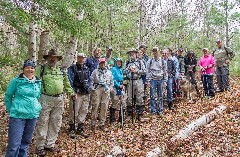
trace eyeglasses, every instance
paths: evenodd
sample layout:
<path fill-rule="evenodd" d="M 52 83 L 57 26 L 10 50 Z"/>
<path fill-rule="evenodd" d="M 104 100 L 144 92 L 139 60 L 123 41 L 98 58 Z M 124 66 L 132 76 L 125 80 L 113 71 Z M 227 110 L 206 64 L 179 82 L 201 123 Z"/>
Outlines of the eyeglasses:
<path fill-rule="evenodd" d="M 162 55 L 167 55 L 167 53 L 162 53 Z"/>

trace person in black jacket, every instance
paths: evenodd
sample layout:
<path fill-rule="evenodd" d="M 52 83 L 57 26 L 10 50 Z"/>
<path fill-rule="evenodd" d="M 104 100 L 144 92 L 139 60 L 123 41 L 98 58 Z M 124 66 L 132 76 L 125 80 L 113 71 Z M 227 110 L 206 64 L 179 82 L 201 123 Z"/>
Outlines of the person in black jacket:
<path fill-rule="evenodd" d="M 184 58 L 184 62 L 185 74 L 188 80 L 194 85 L 197 92 L 199 92 L 197 87 L 197 83 L 195 78 L 195 74 L 196 70 L 197 60 L 194 54 L 194 51 L 190 50 Z"/>

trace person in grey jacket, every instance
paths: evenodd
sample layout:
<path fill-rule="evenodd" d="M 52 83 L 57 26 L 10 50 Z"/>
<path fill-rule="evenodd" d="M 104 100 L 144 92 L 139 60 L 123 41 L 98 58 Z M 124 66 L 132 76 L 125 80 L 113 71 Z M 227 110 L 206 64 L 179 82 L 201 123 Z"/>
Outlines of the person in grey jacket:
<path fill-rule="evenodd" d="M 163 58 L 159 57 L 159 49 L 158 47 L 154 47 L 152 50 L 154 56 L 152 59 L 148 60 L 146 67 L 146 75 L 147 85 L 150 86 L 150 110 L 152 114 L 156 114 L 157 111 L 158 115 L 162 115 L 163 111 L 163 85 L 166 86 L 166 82 L 168 77 L 167 70 L 167 64 L 164 60 Z M 156 111 L 156 94 L 158 95 L 158 110 Z M 163 53 L 165 51 L 164 49 Z"/>

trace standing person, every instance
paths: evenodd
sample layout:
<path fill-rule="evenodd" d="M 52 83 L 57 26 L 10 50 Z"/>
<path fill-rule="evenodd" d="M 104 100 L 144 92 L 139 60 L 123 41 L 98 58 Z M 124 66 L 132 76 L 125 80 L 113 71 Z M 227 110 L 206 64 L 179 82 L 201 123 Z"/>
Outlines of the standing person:
<path fill-rule="evenodd" d="M 112 106 L 110 108 L 110 123 L 112 123 L 116 121 L 115 116 L 115 111 L 118 110 L 119 110 L 119 122 L 121 122 L 121 118 L 123 118 L 121 114 L 122 114 L 120 109 L 120 105 L 122 105 L 125 109 L 126 105 L 126 96 L 124 92 L 124 87 L 123 83 L 124 79 L 123 72 L 121 68 L 122 68 L 122 58 L 116 58 L 115 66 L 111 69 L 112 74 L 113 78 L 114 86 L 112 98 Z M 121 103 L 123 104 L 120 104 Z M 124 114 L 124 111 L 123 112 Z"/>
<path fill-rule="evenodd" d="M 180 75 L 184 75 L 185 71 L 184 65 L 184 61 L 183 50 L 184 52 L 183 48 L 179 48 L 177 51 L 177 57 L 179 64 L 179 71 Z"/>
<path fill-rule="evenodd" d="M 144 66 L 146 67 L 146 62 L 143 58 L 143 52 L 140 50 L 139 49 L 137 56 L 138 60 L 142 61 Z M 145 97 L 146 83 L 146 73 L 142 75 L 141 78 L 143 82 L 144 86 L 144 101 L 145 99 L 146 95 Z"/>
<path fill-rule="evenodd" d="M 32 138 L 37 119 L 39 115 L 42 108 L 38 100 L 40 96 L 41 88 L 41 82 L 38 77 L 34 76 L 36 65 L 32 60 L 25 60 L 23 66 L 23 73 L 11 80 L 7 88 L 4 99 L 4 103 L 9 114 L 9 119 L 8 140 L 8 144 L 5 157 L 26 157 L 28 152 L 28 148 L 32 141 Z"/>
<path fill-rule="evenodd" d="M 106 49 L 106 56 L 105 57 L 108 68 L 110 69 L 114 66 L 115 60 L 113 56 L 112 55 L 112 50 L 113 52 L 112 46 L 107 46 Z"/>
<path fill-rule="evenodd" d="M 202 83 L 203 84 L 204 96 L 213 97 L 215 96 L 214 89 L 213 79 L 214 69 L 215 62 L 214 58 L 209 52 L 208 48 L 204 48 L 203 51 L 204 54 L 203 55 L 200 59 L 199 62 L 200 71 Z"/>
<path fill-rule="evenodd" d="M 171 48 L 168 48 L 169 56 L 173 61 L 175 69 L 176 69 L 175 74 L 173 77 L 173 82 L 172 86 L 173 98 L 176 98 L 178 95 L 180 98 L 180 89 L 178 80 L 179 76 L 180 69 L 179 68 L 179 63 L 175 53 L 173 52 Z"/>
<path fill-rule="evenodd" d="M 91 129 L 93 133 L 95 133 L 96 123 L 96 122 L 99 113 L 100 124 L 100 129 L 103 130 L 104 130 L 106 118 L 106 115 L 109 103 L 110 95 L 110 91 L 112 90 L 113 86 L 113 80 L 111 71 L 106 67 L 106 59 L 104 58 L 100 58 L 99 61 L 99 67 L 93 71 L 93 72 L 91 76 L 92 84 L 91 82 L 92 95 L 91 93 L 92 99 L 92 112 Z M 100 113 L 97 112 L 99 112 L 99 108 L 100 109 Z"/>
<path fill-rule="evenodd" d="M 168 49 L 164 50 L 162 52 L 163 59 L 166 61 L 167 65 L 167 71 L 168 75 L 167 82 L 167 98 L 168 106 L 169 110 L 172 110 L 173 103 L 172 90 L 173 79 L 175 76 L 177 71 L 172 58 L 171 53 Z"/>
<path fill-rule="evenodd" d="M 184 63 L 183 48 L 179 48 L 177 51 L 175 58 L 176 57 L 178 61 L 177 63 L 179 64 L 176 66 L 178 70 L 177 70 L 178 72 L 176 76 L 178 76 L 174 79 L 173 84 L 173 98 L 180 98 L 181 96 L 180 87 L 181 89 L 180 84 L 179 76 L 181 76 L 185 75 L 184 72 L 185 74 Z"/>
<path fill-rule="evenodd" d="M 224 90 L 228 90 L 230 89 L 229 80 L 229 66 L 230 62 L 233 58 L 235 55 L 234 51 L 230 48 L 223 45 L 221 40 L 217 40 L 216 43 L 217 43 L 217 47 L 214 51 L 213 54 L 215 59 L 216 73 L 218 87 L 217 92 L 223 92 Z"/>
<path fill-rule="evenodd" d="M 150 86 L 150 111 L 152 114 L 156 114 L 157 111 L 159 115 L 162 115 L 163 111 L 163 85 L 166 86 L 167 78 L 168 78 L 167 69 L 167 65 L 163 58 L 159 57 L 159 49 L 158 47 L 154 47 L 152 50 L 154 57 L 150 59 L 147 63 L 146 69 L 146 73 L 147 85 Z M 158 110 L 156 110 L 156 93 L 158 97 Z M 167 53 L 166 49 L 165 51 L 164 49 L 162 53 Z"/>
<path fill-rule="evenodd" d="M 93 52 L 93 56 L 90 57 L 86 59 L 86 63 L 85 63 L 87 67 L 88 67 L 90 71 L 90 76 L 94 70 L 97 69 L 97 68 L 99 64 L 98 60 L 99 60 L 102 54 L 102 52 L 100 48 L 96 47 Z M 90 79 L 89 82 L 91 81 Z"/>
<path fill-rule="evenodd" d="M 134 111 L 135 106 L 132 103 L 133 97 L 135 100 L 133 101 L 136 101 L 136 112 L 138 120 L 140 120 L 140 116 L 143 114 L 144 108 L 144 104 L 143 100 L 144 94 L 144 88 L 143 83 L 141 77 L 144 73 L 145 75 L 146 70 L 143 62 L 138 59 L 137 56 L 138 51 L 136 49 L 132 48 L 132 49 L 128 51 L 129 56 L 129 60 L 126 61 L 124 68 L 124 70 L 126 74 L 126 76 L 129 81 L 127 88 L 128 93 L 127 106 L 127 111 L 128 115 L 132 115 Z"/>
<path fill-rule="evenodd" d="M 191 50 L 190 50 L 185 57 L 184 60 L 185 66 L 184 64 L 185 69 L 185 73 L 188 80 L 190 80 L 190 81 L 195 88 L 197 93 L 199 94 L 199 91 L 197 87 L 197 83 L 195 77 L 196 70 L 197 60 L 195 56 L 193 51 Z"/>
<path fill-rule="evenodd" d="M 55 145 L 62 122 L 62 117 L 64 110 L 64 91 L 66 91 L 68 95 L 75 99 L 76 97 L 70 85 L 67 74 L 66 72 L 61 70 L 56 64 L 62 59 L 62 56 L 58 55 L 54 49 L 51 49 L 48 53 L 42 57 L 48 62 L 42 66 L 37 68 L 36 74 L 42 81 L 42 94 L 39 100 L 42 105 L 42 110 L 39 118 L 37 123 L 36 134 L 36 151 L 39 156 L 45 156 L 46 152 L 44 151 L 58 152 L 59 150 Z"/>
<path fill-rule="evenodd" d="M 143 58 L 145 62 L 147 62 L 149 58 L 146 51 L 147 51 L 147 46 L 145 45 L 140 45 L 139 50 L 143 51 L 142 52 L 142 58 Z"/>
<path fill-rule="evenodd" d="M 75 102 L 75 115 L 78 125 L 77 129 L 77 133 L 86 138 L 89 136 L 84 133 L 84 125 L 88 111 L 89 103 L 90 99 L 89 90 L 90 85 L 88 79 L 89 81 L 90 74 L 89 70 L 85 63 L 86 58 L 84 53 L 81 53 L 77 54 L 77 62 L 68 68 L 68 76 L 72 87 L 77 94 L 77 98 Z M 74 101 L 70 100 L 69 108 L 70 112 L 70 120 L 69 124 L 70 130 L 69 128 L 70 133 L 75 130 L 74 119 L 74 115 L 73 102 Z"/>

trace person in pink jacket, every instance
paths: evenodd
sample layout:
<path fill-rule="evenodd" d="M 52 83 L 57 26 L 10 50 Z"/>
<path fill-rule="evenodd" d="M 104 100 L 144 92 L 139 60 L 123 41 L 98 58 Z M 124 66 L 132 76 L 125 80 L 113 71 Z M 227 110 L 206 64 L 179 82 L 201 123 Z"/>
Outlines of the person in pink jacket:
<path fill-rule="evenodd" d="M 215 62 L 214 58 L 209 52 L 208 48 L 204 48 L 203 51 L 203 56 L 200 58 L 199 63 L 201 78 L 203 84 L 204 96 L 213 97 L 215 96 L 214 89 L 213 79 L 214 69 Z"/>

